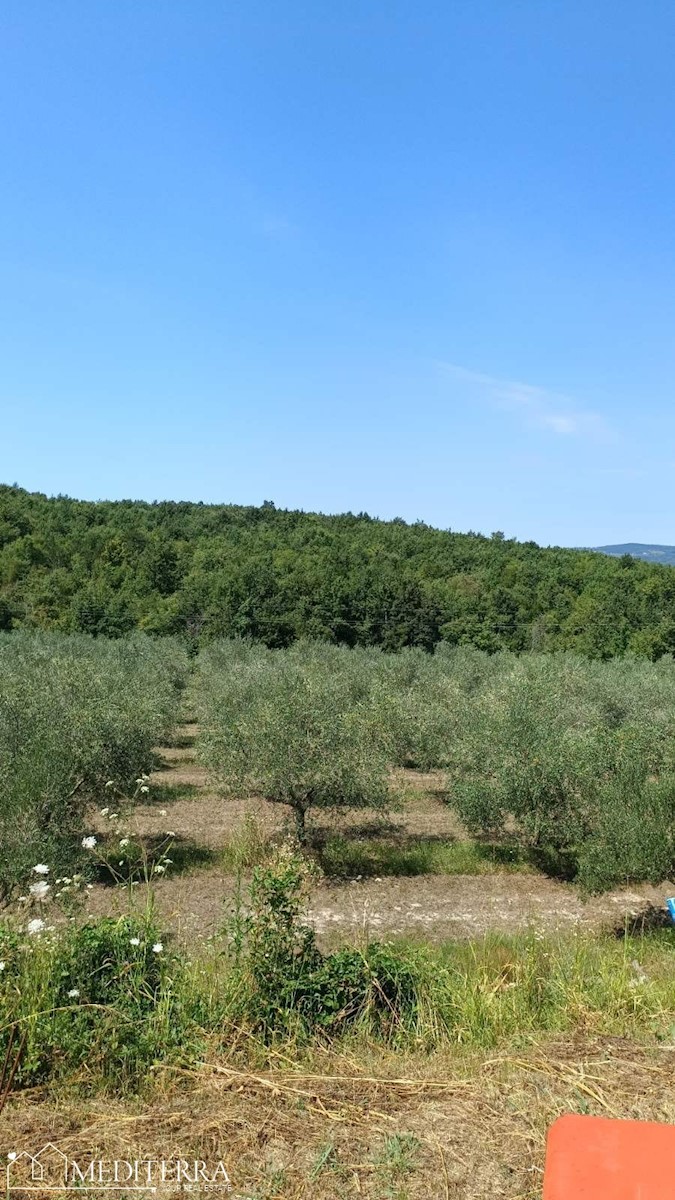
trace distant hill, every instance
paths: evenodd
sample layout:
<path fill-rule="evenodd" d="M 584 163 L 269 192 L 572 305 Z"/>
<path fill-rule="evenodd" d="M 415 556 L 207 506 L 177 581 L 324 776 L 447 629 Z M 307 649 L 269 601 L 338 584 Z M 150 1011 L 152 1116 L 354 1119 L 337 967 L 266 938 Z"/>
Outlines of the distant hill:
<path fill-rule="evenodd" d="M 184 502 L 90 502 L 29 492 L 0 484 L 0 630 L 41 628 L 116 637 L 138 628 L 152 634 L 175 634 L 189 639 L 193 647 L 211 637 L 240 637 L 280 648 L 301 637 L 394 650 L 413 645 L 431 651 L 438 643 L 471 644 L 487 651 L 571 650 L 600 659 L 632 652 L 653 658 L 675 653 L 675 568 L 675 547 L 627 545 L 604 547 L 605 553 L 518 542 L 497 531 L 489 537 L 349 513 L 334 516 L 279 509 L 269 500 L 258 507 Z"/>
<path fill-rule="evenodd" d="M 649 562 L 670 565 L 675 565 L 675 546 L 665 545 L 632 543 L 595 547 L 597 551 L 608 555 L 617 557 L 628 555 Z"/>

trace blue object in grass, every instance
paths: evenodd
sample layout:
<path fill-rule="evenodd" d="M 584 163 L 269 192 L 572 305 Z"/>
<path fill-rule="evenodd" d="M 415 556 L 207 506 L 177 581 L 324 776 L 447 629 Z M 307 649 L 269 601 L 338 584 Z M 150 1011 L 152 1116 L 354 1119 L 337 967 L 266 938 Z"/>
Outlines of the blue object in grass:
<path fill-rule="evenodd" d="M 675 924 L 675 897 L 671 897 L 666 899 L 666 905 L 672 922 Z"/>

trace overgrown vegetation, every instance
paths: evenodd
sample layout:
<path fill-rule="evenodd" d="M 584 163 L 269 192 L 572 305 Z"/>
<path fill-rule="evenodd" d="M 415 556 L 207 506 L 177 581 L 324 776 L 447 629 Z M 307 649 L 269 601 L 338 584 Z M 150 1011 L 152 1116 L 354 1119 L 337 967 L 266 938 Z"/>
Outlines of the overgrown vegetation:
<path fill-rule="evenodd" d="M 126 1090 L 144 1086 L 159 1063 L 189 1064 L 205 1054 L 230 1053 L 246 1034 L 247 1053 L 281 1039 L 289 1050 L 313 1038 L 333 1045 L 337 1038 L 352 1046 L 380 1044 L 410 1050 L 525 1044 L 532 1036 L 584 1027 L 598 1033 L 671 1038 L 675 1000 L 674 943 L 669 931 L 638 936 L 485 938 L 473 943 L 449 943 L 439 948 L 410 944 L 366 943 L 324 955 L 302 917 L 308 864 L 290 848 L 282 846 L 273 862 L 255 872 L 247 905 L 227 922 L 224 938 L 191 962 L 174 950 L 149 911 L 29 935 L 10 923 L 0 931 L 0 1048 L 20 1047 L 16 1080 L 20 1086 L 65 1078 L 78 1079 L 82 1088 Z"/>
<path fill-rule="evenodd" d="M 97 1085 L 137 1089 L 153 1064 L 191 1052 L 192 1023 L 185 1008 L 188 991 L 182 959 L 169 953 L 151 918 L 130 916 L 117 919 L 105 918 L 53 932 L 19 933 L 9 925 L 1 933 L 0 1011 L 1 1015 L 0 1049 L 5 1053 L 14 1029 L 25 1039 L 16 1076 L 23 1085 L 79 1075 Z M 11 1045 L 16 1048 L 21 1040 L 15 1036 Z"/>
<path fill-rule="evenodd" d="M 170 639 L 158 642 L 137 634 L 130 640 L 110 641 L 88 637 L 19 632 L 0 636 L 0 899 L 7 900 L 25 880 L 34 864 L 51 863 L 52 877 L 74 874 L 85 857 L 81 841 L 86 832 L 84 816 L 88 804 L 104 795 L 107 781 L 133 789 L 135 779 L 152 764 L 152 749 L 174 724 L 187 669 L 187 654 Z"/>
<path fill-rule="evenodd" d="M 278 510 L 269 502 L 259 508 L 185 503 L 83 502 L 0 486 L 0 628 L 39 627 L 120 637 L 137 627 L 151 633 L 188 635 L 195 640 L 241 636 L 283 648 L 302 636 L 351 645 L 378 645 L 390 651 L 413 645 L 429 650 L 442 641 L 452 645 L 470 643 L 489 651 L 570 649 L 599 659 L 632 652 L 652 658 L 675 651 L 675 568 L 579 550 L 539 548 L 535 543 L 437 530 L 421 523 L 373 520 L 368 514 L 332 516 Z"/>

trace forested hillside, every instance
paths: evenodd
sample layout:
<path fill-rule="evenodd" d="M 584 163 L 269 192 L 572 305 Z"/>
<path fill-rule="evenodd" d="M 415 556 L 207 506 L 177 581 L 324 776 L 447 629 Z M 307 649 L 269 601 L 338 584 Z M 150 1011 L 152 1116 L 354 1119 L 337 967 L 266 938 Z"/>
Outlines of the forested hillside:
<path fill-rule="evenodd" d="M 675 650 L 675 569 L 626 557 L 616 559 L 590 551 L 539 548 L 535 543 L 436 530 L 424 524 L 374 520 L 366 514 L 330 516 L 276 509 L 270 502 L 258 507 L 169 502 L 84 502 L 1 486 L 0 491 L 0 628 L 39 627 L 117 636 L 137 627 L 156 634 L 186 633 L 192 637 L 243 636 L 279 647 L 305 635 L 351 644 L 378 644 L 389 650 L 412 644 L 431 649 L 437 642 L 470 643 L 488 650 L 572 648 L 598 658 L 632 651 L 655 658 Z"/>

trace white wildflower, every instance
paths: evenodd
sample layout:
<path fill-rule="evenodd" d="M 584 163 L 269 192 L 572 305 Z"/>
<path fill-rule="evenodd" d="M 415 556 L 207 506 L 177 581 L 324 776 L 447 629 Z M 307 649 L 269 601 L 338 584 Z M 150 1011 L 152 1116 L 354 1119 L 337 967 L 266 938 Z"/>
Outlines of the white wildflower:
<path fill-rule="evenodd" d="M 114 787 L 114 780 L 108 780 L 105 785 L 105 788 L 109 788 Z"/>
<path fill-rule="evenodd" d="M 29 892 L 34 899 L 39 901 L 46 900 L 50 891 L 50 885 L 43 881 L 39 881 L 30 885 Z"/>
<path fill-rule="evenodd" d="M 170 838 L 174 838 L 176 836 L 174 831 L 167 831 L 166 836 Z"/>
<path fill-rule="evenodd" d="M 45 876 L 49 874 L 50 868 L 45 864 L 39 863 L 33 867 L 33 873 L 41 876 Z"/>
<path fill-rule="evenodd" d="M 33 936 L 42 932 L 45 927 L 45 921 L 39 918 L 35 918 L 28 922 L 26 929 L 29 935 Z"/>
<path fill-rule="evenodd" d="M 97 839 L 94 835 L 85 836 L 82 840 L 82 847 L 87 850 L 92 850 L 96 847 L 97 843 Z"/>
<path fill-rule="evenodd" d="M 6 964 L 4 960 L 0 960 L 0 972 L 5 970 Z"/>
<path fill-rule="evenodd" d="M 141 793 L 149 793 L 150 788 L 146 785 L 141 785 L 139 789 Z"/>
<path fill-rule="evenodd" d="M 165 873 L 166 868 L 163 865 L 159 864 L 155 866 L 154 870 L 156 874 L 161 874 Z"/>
<path fill-rule="evenodd" d="M 69 998 L 74 999 L 80 997 L 80 993 L 79 989 L 75 988 L 69 990 L 67 994 Z"/>
<path fill-rule="evenodd" d="M 103 816 L 107 816 L 109 813 L 109 807 L 105 807 L 100 810 L 100 814 Z"/>
<path fill-rule="evenodd" d="M 140 946 L 140 939 L 137 937 L 132 937 L 130 940 L 130 945 L 135 947 Z"/>
<path fill-rule="evenodd" d="M 120 848 L 126 847 L 129 843 L 129 837 L 125 837 L 120 840 L 119 844 Z"/>
<path fill-rule="evenodd" d="M 648 981 L 648 977 L 641 965 L 635 958 L 631 962 L 631 966 L 635 975 L 635 979 L 630 981 L 629 986 L 634 986 L 637 984 L 643 984 Z"/>
<path fill-rule="evenodd" d="M 162 942 L 156 942 L 152 947 L 152 951 L 157 954 L 161 954 L 164 948 Z"/>

